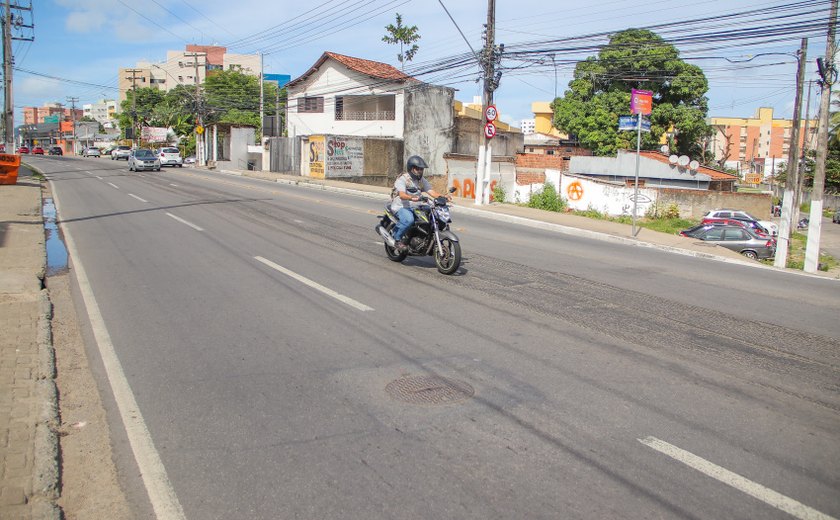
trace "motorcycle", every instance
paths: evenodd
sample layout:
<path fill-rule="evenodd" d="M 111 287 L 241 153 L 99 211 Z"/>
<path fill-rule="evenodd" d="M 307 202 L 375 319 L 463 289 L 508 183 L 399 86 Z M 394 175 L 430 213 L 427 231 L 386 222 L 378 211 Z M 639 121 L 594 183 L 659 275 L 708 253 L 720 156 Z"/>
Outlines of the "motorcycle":
<path fill-rule="evenodd" d="M 402 253 L 397 251 L 393 231 L 399 220 L 388 205 L 384 215 L 379 215 L 380 223 L 374 228 L 383 238 L 386 254 L 393 262 L 401 262 L 408 256 L 434 256 L 437 269 L 441 274 L 450 275 L 457 271 L 461 261 L 461 249 L 458 237 L 450 229 L 451 218 L 449 206 L 446 196 L 440 196 L 433 199 L 423 194 L 420 198 L 422 204 L 414 207 L 415 223 L 405 232 L 408 239 L 408 249 Z M 456 189 L 451 188 L 450 194 Z"/>

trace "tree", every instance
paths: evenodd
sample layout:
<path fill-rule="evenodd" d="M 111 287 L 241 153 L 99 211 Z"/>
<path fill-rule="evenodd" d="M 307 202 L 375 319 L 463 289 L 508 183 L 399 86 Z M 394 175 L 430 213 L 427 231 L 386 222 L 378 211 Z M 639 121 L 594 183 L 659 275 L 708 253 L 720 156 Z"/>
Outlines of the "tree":
<path fill-rule="evenodd" d="M 405 62 L 411 61 L 420 48 L 415 42 L 419 41 L 421 37 L 419 34 L 417 26 L 402 26 L 402 18 L 400 14 L 396 12 L 396 25 L 392 24 L 385 26 L 387 33 L 381 40 L 389 44 L 400 44 L 400 53 L 396 56 L 404 71 Z"/>
<path fill-rule="evenodd" d="M 124 130 L 133 126 L 135 120 L 139 126 L 148 126 L 154 118 L 154 111 L 156 106 L 163 101 L 165 93 L 153 87 L 147 87 L 128 91 L 126 99 L 121 104 L 121 112 L 118 118 L 120 127 Z M 134 102 L 136 97 L 136 105 Z"/>
<path fill-rule="evenodd" d="M 702 155 L 701 140 L 712 133 L 705 121 L 708 109 L 707 91 L 708 83 L 702 70 L 681 60 L 677 49 L 651 31 L 640 29 L 629 29 L 612 35 L 608 44 L 601 49 L 597 57 L 591 57 L 576 64 L 574 77 L 564 95 L 554 101 L 554 123 L 557 128 L 576 136 L 583 146 L 591 149 L 595 155 L 614 155 L 618 149 L 635 149 L 635 132 L 618 132 L 618 116 L 628 114 L 632 88 L 653 91 L 653 109 L 650 115 L 651 133 L 642 133 L 642 147 L 646 149 L 658 149 L 661 136 L 667 133 L 674 135 L 676 141 L 672 147 L 676 153 L 697 157 Z"/>

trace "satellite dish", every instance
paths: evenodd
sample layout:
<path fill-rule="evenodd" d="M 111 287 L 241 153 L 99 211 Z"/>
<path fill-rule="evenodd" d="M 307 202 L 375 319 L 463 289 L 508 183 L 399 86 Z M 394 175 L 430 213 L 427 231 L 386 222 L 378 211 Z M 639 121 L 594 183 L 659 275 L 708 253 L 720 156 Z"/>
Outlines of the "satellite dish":
<path fill-rule="evenodd" d="M 697 170 L 699 167 L 699 162 L 695 160 L 694 160 L 689 163 L 689 168 L 692 170 Z"/>
<path fill-rule="evenodd" d="M 674 154 L 671 154 L 669 158 L 669 162 L 672 164 L 677 164 L 678 160 L 678 156 Z"/>
<path fill-rule="evenodd" d="M 689 157 L 685 155 L 678 157 L 678 163 L 679 165 L 684 167 L 688 165 L 690 161 Z"/>
<path fill-rule="evenodd" d="M 668 154 L 669 152 L 669 148 L 667 144 L 661 147 L 660 150 L 663 154 Z"/>

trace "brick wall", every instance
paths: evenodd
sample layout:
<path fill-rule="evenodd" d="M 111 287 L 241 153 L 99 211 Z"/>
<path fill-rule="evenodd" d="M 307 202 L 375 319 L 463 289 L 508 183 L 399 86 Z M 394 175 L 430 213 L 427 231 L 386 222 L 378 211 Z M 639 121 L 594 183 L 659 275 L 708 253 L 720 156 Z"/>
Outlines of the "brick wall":
<path fill-rule="evenodd" d="M 517 168 L 548 168 L 563 171 L 568 171 L 569 167 L 569 161 L 565 160 L 562 156 L 552 155 L 536 154 L 518 153 L 516 156 L 516 164 Z"/>
<path fill-rule="evenodd" d="M 544 171 L 534 170 L 523 170 L 517 169 L 516 176 L 516 183 L 519 185 L 544 184 L 546 180 L 546 176 Z"/>

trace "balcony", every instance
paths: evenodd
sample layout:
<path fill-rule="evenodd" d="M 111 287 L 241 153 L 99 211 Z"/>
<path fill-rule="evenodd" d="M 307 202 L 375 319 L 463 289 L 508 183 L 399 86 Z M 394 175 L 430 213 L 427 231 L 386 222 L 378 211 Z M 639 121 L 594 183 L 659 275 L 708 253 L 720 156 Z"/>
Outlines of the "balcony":
<path fill-rule="evenodd" d="M 336 113 L 336 120 L 351 121 L 372 121 L 395 120 L 395 111 L 344 111 L 340 113 Z"/>

